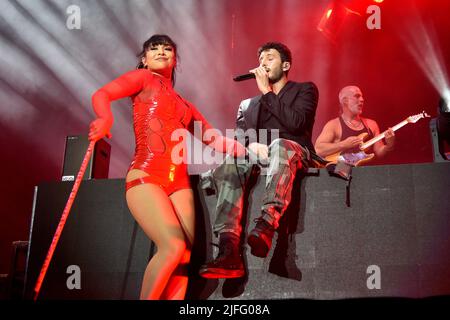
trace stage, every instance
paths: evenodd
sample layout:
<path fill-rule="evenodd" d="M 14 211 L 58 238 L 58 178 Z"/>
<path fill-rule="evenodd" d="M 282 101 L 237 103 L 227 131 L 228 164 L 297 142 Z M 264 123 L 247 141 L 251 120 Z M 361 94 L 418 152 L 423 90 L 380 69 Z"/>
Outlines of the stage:
<path fill-rule="evenodd" d="M 211 230 L 216 200 L 214 195 L 207 196 L 198 186 L 198 175 L 191 176 L 191 184 L 196 187 L 196 237 L 190 269 L 190 280 L 187 299 L 316 299 L 320 300 L 377 297 L 430 297 L 450 294 L 450 199 L 447 194 L 450 184 L 450 163 L 429 163 L 423 164 L 358 167 L 353 169 L 353 177 L 347 195 L 347 181 L 329 175 L 325 169 L 311 169 L 303 179 L 296 179 L 293 191 L 293 199 L 283 219 L 268 257 L 263 259 L 252 256 L 248 250 L 244 250 L 247 275 L 243 278 L 231 280 L 206 280 L 197 275 L 199 266 L 216 254 Z M 123 179 L 85 180 L 81 186 L 42 289 L 40 299 L 138 299 L 140 279 L 154 248 L 132 218 L 125 203 Z M 34 283 L 71 187 L 72 182 L 54 182 L 38 185 L 36 192 L 30 242 L 26 288 L 26 297 L 30 298 Z M 247 230 L 253 226 L 253 219 L 258 217 L 265 177 L 260 176 L 248 198 Z M 79 266 L 80 288 L 67 288 L 74 272 L 68 266 Z"/>

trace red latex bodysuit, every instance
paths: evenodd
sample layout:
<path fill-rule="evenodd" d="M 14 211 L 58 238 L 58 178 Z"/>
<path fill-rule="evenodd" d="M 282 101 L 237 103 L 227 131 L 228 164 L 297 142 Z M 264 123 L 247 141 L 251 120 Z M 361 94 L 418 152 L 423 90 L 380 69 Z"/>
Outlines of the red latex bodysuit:
<path fill-rule="evenodd" d="M 211 128 L 209 124 L 193 105 L 183 99 L 173 90 L 170 80 L 145 69 L 140 69 L 127 73 L 100 89 L 102 93 L 98 99 L 93 98 L 94 109 L 109 108 L 110 101 L 130 96 L 133 102 L 133 114 L 136 143 L 135 156 L 128 170 L 137 169 L 147 172 L 148 176 L 129 181 L 126 186 L 126 190 L 143 183 L 151 183 L 159 185 L 169 195 L 180 189 L 190 188 L 189 178 L 187 172 L 187 165 L 184 161 L 180 164 L 176 164 L 171 160 L 172 149 L 181 141 L 171 141 L 171 133 L 177 129 L 187 129 L 193 134 L 194 121 L 200 121 L 202 125 L 202 133 Z"/>

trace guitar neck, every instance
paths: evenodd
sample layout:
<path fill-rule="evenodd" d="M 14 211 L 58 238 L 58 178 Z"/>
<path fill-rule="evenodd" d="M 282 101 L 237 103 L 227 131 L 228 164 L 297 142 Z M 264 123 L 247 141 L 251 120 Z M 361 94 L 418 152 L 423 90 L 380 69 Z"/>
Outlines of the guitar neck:
<path fill-rule="evenodd" d="M 362 150 L 366 149 L 371 146 L 385 137 L 385 133 L 384 132 L 380 134 L 369 140 L 361 145 L 360 149 Z M 408 124 L 408 121 L 406 119 L 404 120 L 392 127 L 392 130 L 395 131 Z"/>

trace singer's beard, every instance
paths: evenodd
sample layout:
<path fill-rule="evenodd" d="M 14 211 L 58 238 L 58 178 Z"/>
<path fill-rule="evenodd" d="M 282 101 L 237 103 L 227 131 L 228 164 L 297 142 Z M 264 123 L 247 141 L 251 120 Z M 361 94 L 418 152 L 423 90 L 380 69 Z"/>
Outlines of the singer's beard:
<path fill-rule="evenodd" d="M 276 83 L 282 79 L 284 74 L 284 73 L 282 69 L 275 69 L 277 70 L 273 70 L 273 76 L 269 77 L 269 83 L 272 84 Z"/>

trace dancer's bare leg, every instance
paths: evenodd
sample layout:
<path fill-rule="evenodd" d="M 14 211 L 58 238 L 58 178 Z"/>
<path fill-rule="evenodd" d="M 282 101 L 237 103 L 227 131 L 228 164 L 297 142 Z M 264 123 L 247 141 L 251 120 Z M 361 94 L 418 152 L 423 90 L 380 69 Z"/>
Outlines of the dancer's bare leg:
<path fill-rule="evenodd" d="M 172 203 L 166 193 L 157 185 L 148 183 L 133 187 L 127 191 L 126 197 L 129 208 L 132 214 L 140 226 L 149 238 L 154 242 L 157 247 L 157 251 L 150 261 L 145 271 L 144 277 L 141 290 L 141 299 L 160 299 L 161 295 L 165 288 L 169 279 L 173 272 L 179 264 L 185 253 L 186 247 L 185 235 L 178 219 Z M 146 174 L 141 175 L 138 170 L 131 170 L 126 178 L 128 182 L 137 176 Z"/>
<path fill-rule="evenodd" d="M 161 297 L 161 299 L 174 300 L 182 300 L 185 296 L 188 283 L 188 278 L 187 269 L 190 259 L 192 246 L 194 238 L 195 226 L 195 214 L 193 193 L 191 189 L 182 189 L 170 195 L 170 199 L 172 202 L 177 215 L 181 223 L 186 238 L 187 246 L 184 254 L 178 266 L 171 276 Z"/>

